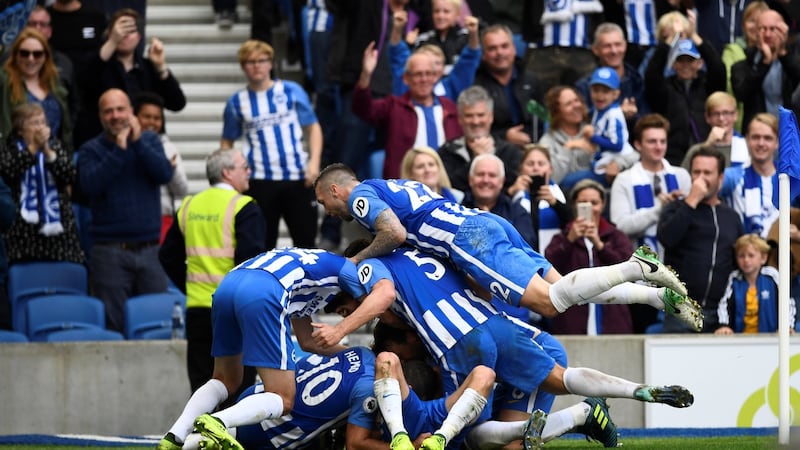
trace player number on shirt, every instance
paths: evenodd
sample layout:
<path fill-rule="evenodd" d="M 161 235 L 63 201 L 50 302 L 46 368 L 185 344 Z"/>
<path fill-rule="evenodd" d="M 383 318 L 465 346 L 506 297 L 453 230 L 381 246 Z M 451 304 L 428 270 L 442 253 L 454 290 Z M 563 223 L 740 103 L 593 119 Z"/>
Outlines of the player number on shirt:
<path fill-rule="evenodd" d="M 302 402 L 310 406 L 315 406 L 320 404 L 333 394 L 341 383 L 343 377 L 341 372 L 337 370 L 328 370 L 317 375 L 306 383 L 301 395 Z M 321 386 L 325 386 L 320 389 L 317 389 Z"/>
<path fill-rule="evenodd" d="M 494 281 L 490 283 L 490 291 L 493 293 L 503 298 L 501 299 L 507 300 L 509 299 L 510 289 L 502 286 L 499 282 Z"/>
<path fill-rule="evenodd" d="M 441 279 L 445 272 L 445 268 L 439 261 L 434 258 L 425 256 L 421 256 L 422 254 L 416 250 L 411 251 L 406 251 L 404 254 L 422 269 L 426 265 L 433 265 L 433 272 L 424 271 L 425 275 L 430 279 L 435 281 Z"/>
<path fill-rule="evenodd" d="M 393 181 L 387 181 L 387 185 L 393 193 L 405 192 L 408 196 L 411 204 L 412 210 L 416 210 L 425 203 L 431 200 L 432 196 L 427 192 L 427 188 L 419 182 L 413 181 L 406 181 L 405 184 L 399 184 Z"/>

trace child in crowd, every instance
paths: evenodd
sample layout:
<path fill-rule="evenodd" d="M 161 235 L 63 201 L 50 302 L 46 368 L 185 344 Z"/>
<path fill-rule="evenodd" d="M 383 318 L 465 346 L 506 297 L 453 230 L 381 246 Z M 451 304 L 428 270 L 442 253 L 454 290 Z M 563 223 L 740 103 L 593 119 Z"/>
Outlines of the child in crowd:
<path fill-rule="evenodd" d="M 467 44 L 469 31 L 466 27 L 461 27 L 459 21 L 461 14 L 462 4 L 461 0 L 433 0 L 431 4 L 433 29 L 417 35 L 413 32 L 407 34 L 406 38 L 409 45 L 418 48 L 427 44 L 432 44 L 441 48 L 445 56 L 445 74 L 447 74 L 458 59 L 463 49 Z"/>
<path fill-rule="evenodd" d="M 765 265 L 770 249 L 769 244 L 756 234 L 746 234 L 737 239 L 735 246 L 736 259 L 739 268 L 731 273 L 725 293 L 719 302 L 718 313 L 720 326 L 714 334 L 723 335 L 738 333 L 769 333 L 778 331 L 778 286 L 779 278 L 778 271 L 773 267 Z M 795 299 L 789 298 L 790 333 L 794 333 L 795 307 Z"/>
<path fill-rule="evenodd" d="M 583 130 L 583 137 L 598 146 L 593 165 L 594 179 L 609 186 L 614 179 L 607 179 L 629 166 L 639 158 L 629 142 L 629 135 L 625 117 L 618 101 L 620 94 L 620 80 L 615 70 L 609 67 L 600 67 L 594 71 L 590 80 L 590 92 L 592 107 L 591 125 L 586 125 Z M 616 165 L 613 171 L 606 169 L 612 165 Z"/>

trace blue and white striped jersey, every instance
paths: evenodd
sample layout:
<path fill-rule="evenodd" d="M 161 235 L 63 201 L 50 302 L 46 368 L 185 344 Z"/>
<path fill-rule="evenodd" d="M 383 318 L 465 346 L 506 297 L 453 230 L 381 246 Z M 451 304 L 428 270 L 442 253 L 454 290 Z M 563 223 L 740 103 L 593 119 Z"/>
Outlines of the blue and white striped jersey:
<path fill-rule="evenodd" d="M 572 20 L 567 22 L 562 22 L 554 21 L 543 24 L 544 31 L 541 46 L 544 47 L 558 46 L 563 47 L 570 47 L 589 48 L 589 42 L 588 28 L 589 22 L 586 15 L 582 14 L 575 14 Z"/>
<path fill-rule="evenodd" d="M 433 357 L 438 360 L 460 339 L 475 327 L 485 322 L 492 316 L 498 314 L 497 310 L 488 302 L 481 299 L 469 288 L 464 279 L 448 262 L 408 247 L 400 247 L 390 254 L 362 261 L 358 267 L 359 280 L 369 293 L 377 282 L 385 279 L 393 281 L 397 297 L 391 308 L 394 312 L 415 329 Z"/>
<path fill-rule="evenodd" d="M 287 313 L 292 317 L 306 317 L 321 309 L 342 289 L 353 294 L 361 291 L 354 265 L 344 257 L 319 249 L 304 249 L 287 247 L 266 252 L 243 262 L 232 270 L 263 270 L 272 274 L 286 290 Z"/>
<path fill-rule="evenodd" d="M 628 38 L 628 42 L 636 45 L 647 46 L 654 46 L 657 42 L 656 37 L 657 15 L 654 0 L 625 0 L 624 4 L 625 12 L 625 24 Z"/>
<path fill-rule="evenodd" d="M 390 207 L 407 230 L 407 239 L 410 244 L 422 250 L 444 257 L 450 257 L 450 246 L 456 232 L 466 217 L 485 213 L 479 210 L 465 207 L 458 203 L 446 200 L 420 182 L 408 180 L 391 180 L 372 179 L 366 180 L 355 187 L 351 193 L 349 206 L 351 214 L 360 224 L 375 234 L 374 224 L 378 214 Z"/>
<path fill-rule="evenodd" d="M 329 357 L 313 354 L 296 361 L 296 390 L 294 406 L 290 414 L 276 419 L 265 420 L 257 424 L 237 428 L 237 438 L 247 449 L 291 449 L 302 448 L 310 443 L 321 433 L 345 422 L 367 429 L 373 428 L 377 405 L 373 391 L 375 358 L 371 351 L 364 347 L 354 347 Z M 259 384 L 245 392 L 242 397 L 263 391 L 263 385 Z"/>
<path fill-rule="evenodd" d="M 306 18 L 305 22 L 307 27 L 307 32 L 323 32 L 332 29 L 333 21 L 333 16 L 327 11 L 325 0 L 308 0 L 306 8 L 304 8 L 304 13 L 306 14 Z"/>
<path fill-rule="evenodd" d="M 308 96 L 301 86 L 291 81 L 276 80 L 271 88 L 262 92 L 257 92 L 246 89 L 240 91 L 231 96 L 225 105 L 222 138 L 234 141 L 243 136 L 243 152 L 252 170 L 251 178 L 262 180 L 304 180 L 308 156 L 302 145 L 303 132 L 302 127 L 318 122 Z"/>

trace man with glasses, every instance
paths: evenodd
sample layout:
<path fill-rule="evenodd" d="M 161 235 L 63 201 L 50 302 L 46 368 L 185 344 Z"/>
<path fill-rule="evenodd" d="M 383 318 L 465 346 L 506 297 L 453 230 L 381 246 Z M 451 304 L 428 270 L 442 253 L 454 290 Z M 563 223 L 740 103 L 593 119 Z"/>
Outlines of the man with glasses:
<path fill-rule="evenodd" d="M 241 151 L 232 149 L 219 149 L 210 154 L 206 161 L 206 172 L 210 187 L 193 196 L 187 196 L 182 203 L 159 251 L 159 258 L 165 271 L 174 284 L 187 295 L 186 311 L 187 368 L 192 393 L 198 389 L 212 377 L 214 362 L 211 356 L 212 334 L 212 321 L 211 317 L 212 295 L 226 273 L 242 262 L 263 252 L 266 232 L 266 225 L 260 209 L 252 197 L 241 194 L 249 188 L 250 168 Z M 234 398 L 255 379 L 255 369 L 248 368 L 242 385 Z"/>
<path fill-rule="evenodd" d="M 783 18 L 777 11 L 768 10 L 761 13 L 758 18 L 758 36 L 756 46 L 745 50 L 746 59 L 731 66 L 731 83 L 736 99 L 743 103 L 744 113 L 743 124 L 749 124 L 752 117 L 762 111 L 778 116 L 778 105 L 794 105 L 791 101 L 792 94 L 800 82 L 800 56 L 796 53 L 793 45 L 788 45 L 788 34 L 789 28 Z"/>
<path fill-rule="evenodd" d="M 240 66 L 247 80 L 247 87 L 235 93 L 228 99 L 224 111 L 221 148 L 232 148 L 235 141 L 241 138 L 244 156 L 251 169 L 248 194 L 256 200 L 266 220 L 267 227 L 264 249 L 273 249 L 277 244 L 279 222 L 282 217 L 286 223 L 295 246 L 314 248 L 317 231 L 317 210 L 314 192 L 311 187 L 319 172 L 323 140 L 322 131 L 308 96 L 302 87 L 295 82 L 271 78 L 274 50 L 269 44 L 256 40 L 249 40 L 241 45 L 238 54 Z M 307 153 L 304 148 L 304 138 L 308 147 Z"/>
<path fill-rule="evenodd" d="M 372 41 L 364 52 L 361 75 L 353 93 L 352 107 L 355 114 L 365 121 L 378 128 L 383 129 L 386 134 L 383 178 L 399 178 L 402 158 L 408 149 L 423 146 L 438 148 L 447 141 L 461 136 L 462 132 L 455 103 L 443 96 L 434 96 L 433 89 L 437 77 L 432 56 L 423 52 L 416 52 L 408 58 L 403 75 L 403 80 L 409 91 L 401 96 L 390 95 L 380 99 L 373 99 L 370 87 L 371 78 L 378 62 L 379 53 Z"/>
<path fill-rule="evenodd" d="M 640 155 L 640 161 L 618 175 L 613 182 L 610 198 L 610 218 L 617 228 L 629 236 L 634 247 L 648 245 L 657 252 L 661 259 L 664 254 L 664 249 L 656 236 L 659 217 L 664 206 L 687 195 L 691 188 L 691 177 L 685 169 L 672 166 L 665 158 L 670 124 L 661 114 L 648 114 L 639 119 L 633 128 L 634 146 Z M 657 310 L 646 305 L 631 305 L 631 313 L 635 332 L 640 333 L 657 318 Z"/>
<path fill-rule="evenodd" d="M 726 92 L 719 91 L 713 93 L 706 99 L 705 108 L 705 120 L 711 128 L 705 142 L 696 144 L 689 149 L 681 164 L 684 169 L 688 170 L 692 155 L 702 146 L 711 146 L 718 150 L 725 156 L 727 167 L 747 166 L 750 162 L 747 144 L 744 137 L 736 131 L 734 127 L 738 119 L 738 112 L 736 99 Z"/>

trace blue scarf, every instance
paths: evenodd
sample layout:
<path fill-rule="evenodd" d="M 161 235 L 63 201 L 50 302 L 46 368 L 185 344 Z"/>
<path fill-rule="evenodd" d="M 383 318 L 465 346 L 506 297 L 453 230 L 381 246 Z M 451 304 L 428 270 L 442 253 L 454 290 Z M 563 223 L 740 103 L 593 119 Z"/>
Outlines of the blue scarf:
<path fill-rule="evenodd" d="M 764 221 L 765 217 L 764 210 L 770 207 L 764 204 L 764 199 L 762 182 L 762 178 L 751 165 L 744 170 L 743 182 L 741 194 L 744 199 L 748 198 L 746 191 L 758 190 L 758 195 L 756 197 L 760 202 L 761 207 L 756 210 L 749 208 L 745 199 L 745 210 L 741 211 L 745 233 L 761 233 L 764 228 Z M 772 206 L 779 209 L 778 171 L 772 177 Z"/>
<path fill-rule="evenodd" d="M 38 152 L 35 157 L 36 162 L 22 175 L 20 201 L 20 215 L 25 222 L 32 224 L 42 223 L 39 233 L 47 236 L 53 236 L 63 232 L 60 214 L 59 197 L 57 187 L 51 175 L 45 168 L 45 157 L 43 152 Z M 18 140 L 17 145 L 20 152 L 28 152 L 23 140 Z"/>

